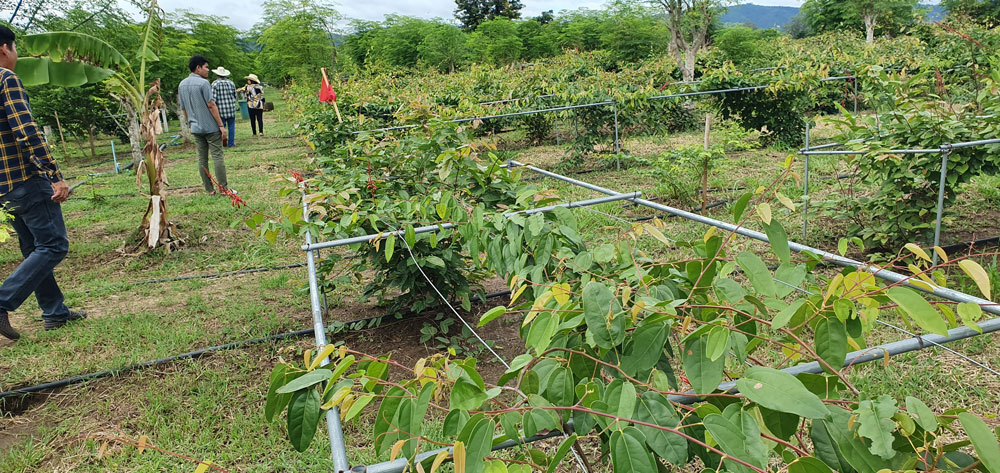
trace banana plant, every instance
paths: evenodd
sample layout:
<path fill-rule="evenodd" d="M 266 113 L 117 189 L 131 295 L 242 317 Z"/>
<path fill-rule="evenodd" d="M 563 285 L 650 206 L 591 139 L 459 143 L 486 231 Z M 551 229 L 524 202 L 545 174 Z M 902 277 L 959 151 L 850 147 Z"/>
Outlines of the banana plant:
<path fill-rule="evenodd" d="M 144 175 L 148 181 L 150 202 L 139 227 L 132 238 L 140 251 L 164 247 L 169 251 L 182 243 L 173 224 L 168 219 L 164 190 L 167 182 L 163 170 L 163 155 L 156 142 L 156 126 L 163 103 L 159 96 L 160 86 L 159 80 L 154 80 L 147 92 L 146 79 L 147 64 L 158 60 L 155 50 L 159 47 L 159 33 L 162 28 L 162 13 L 155 0 L 151 0 L 147 10 L 148 16 L 135 62 L 131 62 L 111 45 L 93 36 L 69 31 L 49 32 L 24 36 L 22 40 L 28 55 L 17 62 L 16 72 L 25 85 L 51 85 L 69 87 L 105 82 L 113 95 L 120 101 L 128 116 L 128 132 L 139 186 Z"/>
<path fill-rule="evenodd" d="M 25 85 L 50 85 L 66 87 L 73 87 L 96 83 L 106 82 L 111 93 L 120 101 L 128 116 L 128 132 L 134 164 L 138 165 L 143 160 L 142 141 L 140 134 L 140 119 L 151 111 L 145 109 L 146 74 L 147 63 L 159 61 L 155 51 L 159 46 L 159 39 L 162 28 L 162 13 L 155 0 L 151 0 L 147 9 L 148 17 L 143 31 L 142 42 L 135 59 L 131 61 L 107 42 L 90 35 L 69 31 L 48 32 L 23 36 L 21 41 L 26 55 L 18 60 L 15 71 Z"/>

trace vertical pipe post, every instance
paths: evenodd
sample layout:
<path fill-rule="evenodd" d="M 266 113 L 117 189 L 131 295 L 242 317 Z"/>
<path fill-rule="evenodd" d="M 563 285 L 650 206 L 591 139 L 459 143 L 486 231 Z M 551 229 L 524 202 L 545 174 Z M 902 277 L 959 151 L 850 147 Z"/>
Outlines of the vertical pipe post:
<path fill-rule="evenodd" d="M 802 233 L 803 241 L 806 241 L 807 237 L 808 206 L 809 194 L 809 165 L 810 155 L 805 154 L 804 165 L 804 171 L 803 210 L 803 216 Z M 804 144 L 807 151 L 810 149 L 810 134 L 811 120 L 806 119 L 805 130 Z"/>
<path fill-rule="evenodd" d="M 556 114 L 555 112 L 554 125 L 554 129 L 557 146 L 561 144 L 561 142 L 559 132 L 559 112 L 557 112 Z"/>
<path fill-rule="evenodd" d="M 939 186 L 938 200 L 936 212 L 935 230 L 934 237 L 934 246 L 939 246 L 943 212 L 943 205 L 947 172 L 947 167 L 949 156 L 951 152 L 950 147 L 942 150 L 942 156 Z M 933 254 L 933 264 L 936 265 L 938 261 L 936 250 Z"/>
<path fill-rule="evenodd" d="M 111 140 L 111 147 L 115 168 L 115 172 L 117 175 L 120 171 L 119 163 L 118 163 L 115 150 L 114 140 Z"/>
<path fill-rule="evenodd" d="M 851 79 L 853 85 L 854 105 L 854 112 L 855 118 L 858 114 L 858 95 L 857 80 L 856 76 Z"/>
<path fill-rule="evenodd" d="M 306 257 L 314 333 L 318 353 L 327 343 L 317 280 L 315 252 L 306 250 Z M 350 468 L 348 463 L 342 429 L 340 423 L 340 415 L 337 407 L 326 411 L 327 425 L 334 471 L 338 473 L 348 472 Z M 309 223 L 309 215 L 308 202 L 305 197 L 304 189 L 302 189 L 302 197 L 303 217 L 305 222 Z M 312 234 L 307 231 L 305 237 L 306 245 L 312 245 Z M 329 362 L 328 357 L 320 361 L 321 366 L 326 366 Z"/>
<path fill-rule="evenodd" d="M 619 131 L 618 109 L 617 100 L 615 100 L 613 104 L 614 116 L 614 147 L 616 155 L 616 170 L 620 170 L 620 157 L 617 156 L 620 152 Z"/>

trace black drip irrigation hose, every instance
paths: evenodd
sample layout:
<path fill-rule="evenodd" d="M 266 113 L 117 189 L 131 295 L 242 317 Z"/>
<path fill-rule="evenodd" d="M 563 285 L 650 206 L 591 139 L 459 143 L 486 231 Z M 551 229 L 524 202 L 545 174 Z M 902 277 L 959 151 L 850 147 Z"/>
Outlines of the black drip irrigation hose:
<path fill-rule="evenodd" d="M 236 342 L 209 347 L 193 351 L 119 368 L 84 374 L 46 383 L 0 392 L 0 399 L 15 396 L 23 396 L 64 387 L 106 377 L 117 376 L 171 362 L 190 359 L 197 359 L 216 352 L 225 351 L 268 342 L 313 335 L 314 331 L 312 328 L 288 332 Z M 342 323 L 337 322 L 325 328 L 329 332 L 339 333 L 356 331 L 392 315 L 384 314 Z M 512 291 L 506 290 L 478 297 L 476 302 L 484 302 L 493 298 L 509 295 Z M 336 326 L 336 331 L 330 328 Z"/>
<path fill-rule="evenodd" d="M 1000 236 L 993 237 L 985 238 L 970 241 L 957 243 L 942 247 L 943 250 L 947 253 L 951 253 L 956 251 L 960 251 L 977 247 L 992 245 L 1000 243 Z"/>

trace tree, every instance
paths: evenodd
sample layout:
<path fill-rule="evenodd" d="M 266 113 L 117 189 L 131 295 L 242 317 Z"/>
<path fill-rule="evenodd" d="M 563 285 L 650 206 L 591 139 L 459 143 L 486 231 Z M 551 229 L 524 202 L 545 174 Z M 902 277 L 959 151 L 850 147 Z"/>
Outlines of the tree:
<path fill-rule="evenodd" d="M 812 34 L 812 30 L 803 18 L 800 12 L 800 14 L 793 17 L 789 22 L 782 26 L 782 30 L 794 39 L 800 39 L 808 36 Z"/>
<path fill-rule="evenodd" d="M 429 33 L 425 36 L 419 45 L 419 57 L 425 63 L 443 71 L 454 72 L 457 64 L 461 62 L 467 53 L 466 43 L 467 39 L 465 34 L 456 26 L 444 24 L 440 24 L 433 27 Z"/>
<path fill-rule="evenodd" d="M 463 29 L 467 31 L 474 31 L 483 22 L 503 17 L 510 19 L 520 19 L 520 11 L 524 5 L 518 0 L 455 0 L 456 6 L 455 16 L 462 24 Z"/>
<path fill-rule="evenodd" d="M 860 17 L 864 25 L 867 45 L 873 44 L 876 25 L 879 22 L 887 22 L 894 18 L 901 18 L 908 24 L 912 23 L 913 15 L 917 0 L 851 0 L 848 5 L 850 11 Z"/>
<path fill-rule="evenodd" d="M 539 16 L 532 18 L 542 25 L 546 25 L 553 21 L 555 17 L 552 9 L 544 11 Z"/>
<path fill-rule="evenodd" d="M 665 9 L 667 16 L 667 23 L 670 35 L 668 49 L 671 56 L 675 58 L 682 73 L 683 80 L 688 81 L 694 79 L 694 67 L 697 53 L 707 46 L 708 34 L 710 27 L 715 20 L 724 10 L 724 0 L 650 0 L 654 5 L 658 5 Z"/>
<path fill-rule="evenodd" d="M 942 0 L 941 5 L 948 11 L 949 15 L 965 17 L 988 28 L 992 28 L 1000 26 L 1000 0 Z"/>
<path fill-rule="evenodd" d="M 872 45 L 877 28 L 887 33 L 895 34 L 916 23 L 915 8 L 918 0 L 806 0 L 801 9 L 801 13 L 811 30 L 817 33 L 836 30 L 851 29 L 865 32 L 867 43 Z"/>
<path fill-rule="evenodd" d="M 253 28 L 256 41 L 260 48 L 256 61 L 256 69 L 263 80 L 282 85 L 295 77 L 306 74 L 314 74 L 316 70 L 333 64 L 335 52 L 334 44 L 335 34 L 333 26 L 340 18 L 339 13 L 325 1 L 314 2 L 307 0 L 266 0 L 263 5 L 263 19 Z"/>
<path fill-rule="evenodd" d="M 481 57 L 484 61 L 498 65 L 510 64 L 520 59 L 523 49 L 523 44 L 518 34 L 517 25 L 511 20 L 507 18 L 500 18 L 482 22 L 475 32 L 470 35 L 469 44 L 470 48 L 476 53 L 477 57 Z"/>

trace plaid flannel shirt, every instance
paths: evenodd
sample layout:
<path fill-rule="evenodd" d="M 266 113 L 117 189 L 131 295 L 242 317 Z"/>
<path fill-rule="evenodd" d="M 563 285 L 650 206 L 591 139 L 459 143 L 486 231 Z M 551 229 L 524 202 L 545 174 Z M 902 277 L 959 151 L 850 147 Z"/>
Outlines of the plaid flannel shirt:
<path fill-rule="evenodd" d="M 50 152 L 42 134 L 31 114 L 28 97 L 19 78 L 10 70 L 0 67 L 0 100 L 2 107 L 0 121 L 0 195 L 8 194 L 16 184 L 26 181 L 35 176 L 41 176 L 52 182 L 62 181 L 62 176 Z"/>
<path fill-rule="evenodd" d="M 220 118 L 226 119 L 235 117 L 237 106 L 236 88 L 234 83 L 230 80 L 221 78 L 216 80 L 212 84 L 213 94 L 219 112 Z"/>

